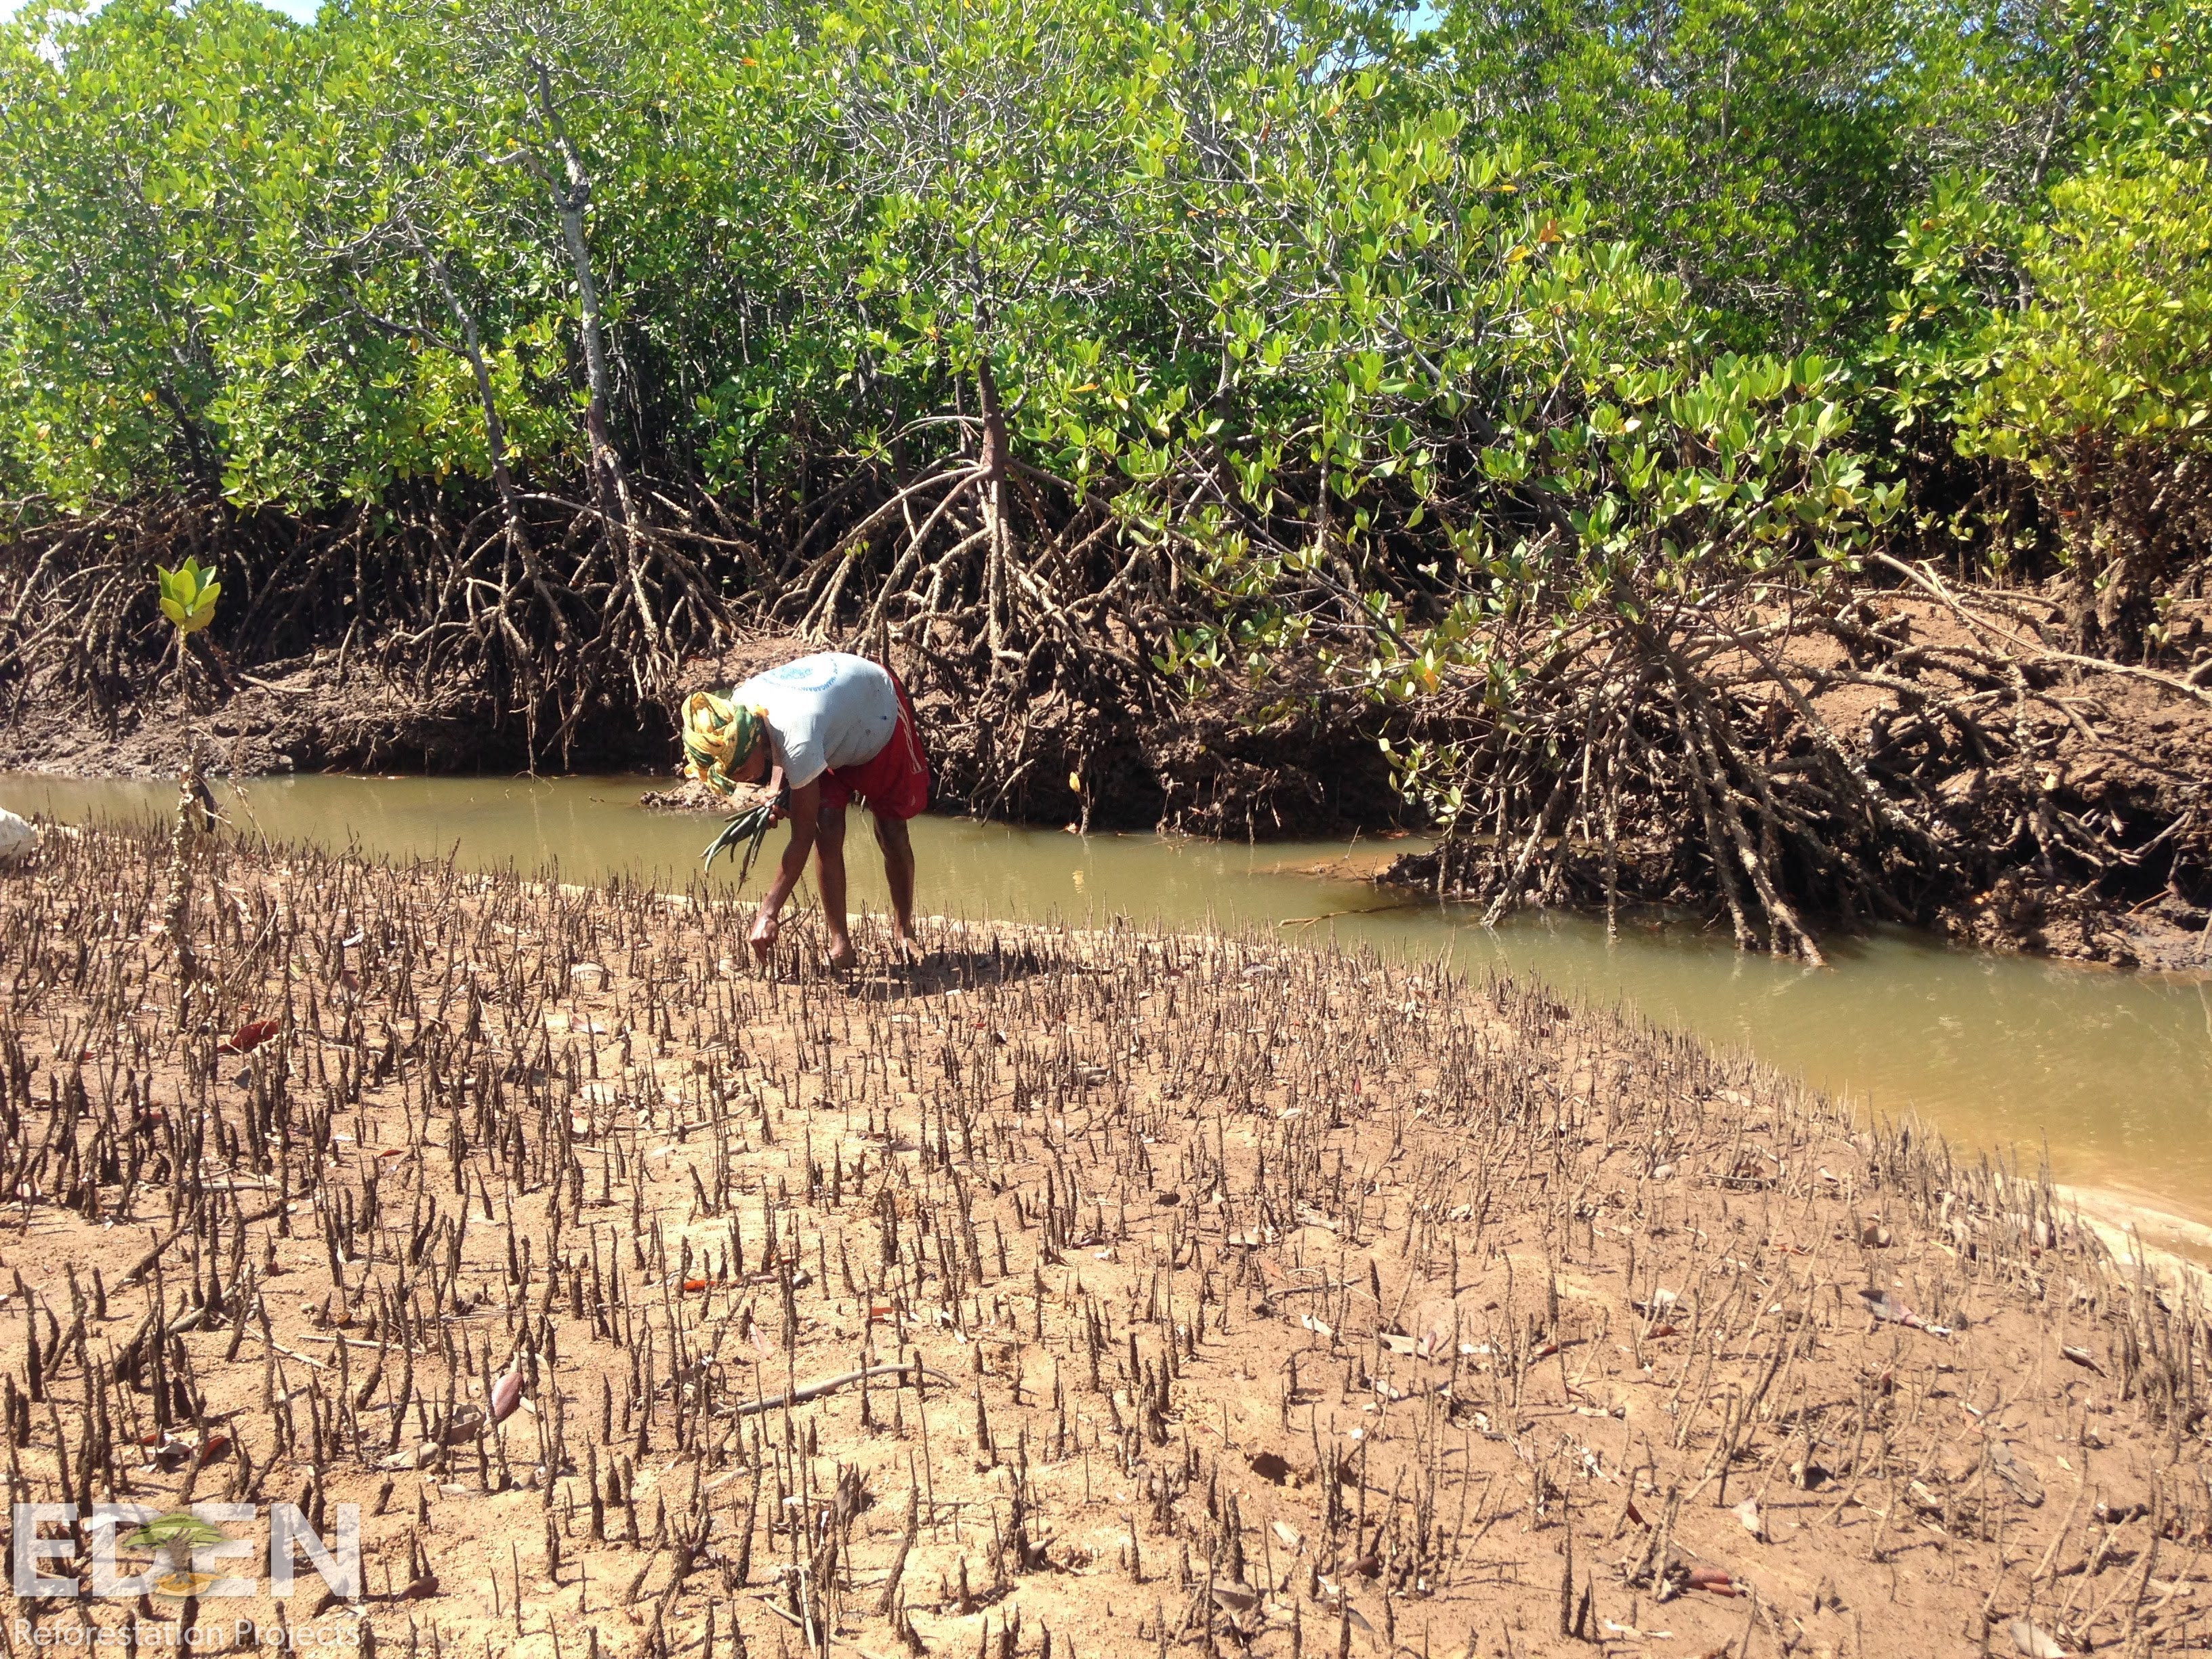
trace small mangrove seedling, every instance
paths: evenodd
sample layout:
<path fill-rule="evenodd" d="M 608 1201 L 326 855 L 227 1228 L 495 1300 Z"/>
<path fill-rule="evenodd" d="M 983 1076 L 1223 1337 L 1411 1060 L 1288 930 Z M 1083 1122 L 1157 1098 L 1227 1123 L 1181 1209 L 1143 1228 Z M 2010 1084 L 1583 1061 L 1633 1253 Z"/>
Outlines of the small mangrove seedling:
<path fill-rule="evenodd" d="M 185 1019 L 196 968 L 190 939 L 189 915 L 191 895 L 187 844 L 194 830 L 212 830 L 216 819 L 214 803 L 204 781 L 191 705 L 189 639 L 213 622 L 222 589 L 213 568 L 203 566 L 195 555 L 174 569 L 155 566 L 159 608 L 173 629 L 178 678 L 178 731 L 184 748 L 177 817 L 172 837 L 165 927 L 173 947 L 177 973 L 179 1018 Z"/>

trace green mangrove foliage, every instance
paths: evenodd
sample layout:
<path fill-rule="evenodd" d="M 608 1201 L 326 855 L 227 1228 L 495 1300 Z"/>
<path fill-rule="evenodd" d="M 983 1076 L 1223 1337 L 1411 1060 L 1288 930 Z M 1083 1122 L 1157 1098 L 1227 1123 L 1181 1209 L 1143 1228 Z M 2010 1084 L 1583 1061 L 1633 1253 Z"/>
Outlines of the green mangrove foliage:
<path fill-rule="evenodd" d="M 2024 537 L 1976 523 L 1960 527 L 2002 568 L 2018 552 L 2051 551 L 2072 574 L 2068 611 L 2077 648 L 2132 659 L 2165 648 L 2166 603 L 2212 538 L 2205 467 L 2212 427 L 2212 208 L 2207 198 L 2212 114 L 2203 66 L 2212 56 L 2212 9 L 2191 7 L 2133 20 L 2116 32 L 2077 153 L 2033 201 L 2009 200 L 1970 173 L 1942 177 L 1895 240 L 1899 270 L 1908 281 L 1890 296 L 1889 345 L 1870 352 L 1898 428 L 1996 465 L 1987 475 L 2014 488 L 2038 509 Z"/>
<path fill-rule="evenodd" d="M 1729 907 L 1740 937 L 1812 952 L 1806 908 L 1904 913 L 1939 862 L 1915 804 L 1825 725 L 1784 669 L 1809 630 L 1845 647 L 1869 551 L 1904 538 L 2021 572 L 2075 570 L 2086 647 L 2155 653 L 2163 599 L 2203 566 L 2203 0 L 1677 0 L 1463 1 L 1424 13 L 1329 0 L 1131 7 L 1104 0 L 332 0 L 303 28 L 245 0 L 114 0 L 91 15 L 35 3 L 0 31 L 0 471 L 21 579 L 1 675 L 118 711 L 151 633 L 142 572 L 179 539 L 220 548 L 234 598 L 214 632 L 252 661 L 322 649 L 515 727 L 532 756 L 665 700 L 683 659 L 760 621 L 907 653 L 921 679 L 958 692 L 946 777 L 975 805 L 1073 816 L 1109 770 L 1140 810 L 1182 811 L 1200 789 L 1152 739 L 1182 698 L 1219 698 L 1260 727 L 1370 723 L 1408 795 L 1453 833 L 1438 878 L 1490 898 L 1700 890 Z"/>

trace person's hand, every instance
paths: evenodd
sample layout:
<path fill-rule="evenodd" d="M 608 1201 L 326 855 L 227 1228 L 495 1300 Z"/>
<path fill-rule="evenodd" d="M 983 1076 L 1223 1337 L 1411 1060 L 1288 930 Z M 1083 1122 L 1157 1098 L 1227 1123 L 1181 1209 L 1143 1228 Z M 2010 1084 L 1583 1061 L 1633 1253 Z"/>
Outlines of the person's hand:
<path fill-rule="evenodd" d="M 756 958 L 765 961 L 779 937 L 780 921 L 776 915 L 763 906 L 759 911 L 749 936 L 749 942 Z"/>

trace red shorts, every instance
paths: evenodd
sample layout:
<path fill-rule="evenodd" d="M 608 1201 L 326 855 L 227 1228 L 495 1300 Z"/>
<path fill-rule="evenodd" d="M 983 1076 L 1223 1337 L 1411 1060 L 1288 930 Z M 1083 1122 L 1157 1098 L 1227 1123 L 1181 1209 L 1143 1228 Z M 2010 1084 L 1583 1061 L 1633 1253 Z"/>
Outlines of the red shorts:
<path fill-rule="evenodd" d="M 931 775 L 927 757 L 920 739 L 912 703 L 903 684 L 892 676 L 900 704 L 900 715 L 890 738 L 876 756 L 860 764 L 830 769 L 822 779 L 821 804 L 825 808 L 841 808 L 857 798 L 878 818 L 907 821 L 926 811 L 929 802 Z"/>

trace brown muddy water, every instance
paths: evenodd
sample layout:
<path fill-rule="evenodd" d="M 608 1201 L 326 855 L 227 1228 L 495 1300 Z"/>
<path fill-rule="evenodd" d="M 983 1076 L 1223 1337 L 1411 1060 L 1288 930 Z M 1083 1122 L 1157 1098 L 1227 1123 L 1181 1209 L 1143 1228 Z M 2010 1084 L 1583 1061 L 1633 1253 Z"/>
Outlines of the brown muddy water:
<path fill-rule="evenodd" d="M 1410 956 L 1449 957 L 1462 970 L 1537 975 L 1569 993 L 1735 1047 L 1874 1112 L 1916 1115 L 1959 1144 L 2011 1149 L 2031 1168 L 2045 1150 L 2055 1177 L 2094 1193 L 2106 1213 L 2125 1212 L 2121 1201 L 2212 1224 L 2212 976 L 2154 976 L 1967 951 L 1902 931 L 1833 945 L 1826 970 L 1737 954 L 1723 935 L 1682 927 L 1634 926 L 1610 942 L 1600 921 L 1529 915 L 1486 931 L 1466 908 L 1406 902 L 1359 880 L 1359 872 L 1411 843 L 1235 845 L 1147 836 L 1078 836 L 933 816 L 915 825 L 922 908 L 969 918 L 1246 929 Z M 258 781 L 225 806 L 240 830 L 399 859 L 429 857 L 587 881 L 614 874 L 680 887 L 688 884 L 716 821 L 647 813 L 635 804 L 652 780 L 616 777 L 550 780 L 320 776 Z M 70 823 L 167 811 L 173 785 L 0 775 L 0 806 Z M 871 836 L 857 822 L 848 842 L 856 907 L 880 909 L 884 899 Z M 2144 1215 L 2144 1237 L 2205 1255 L 2212 1235 Z M 719 865 L 714 883 L 726 889 L 734 872 Z"/>

